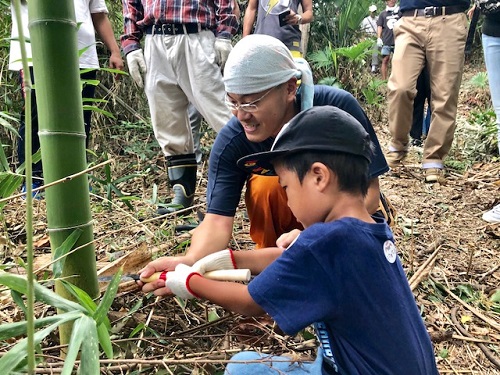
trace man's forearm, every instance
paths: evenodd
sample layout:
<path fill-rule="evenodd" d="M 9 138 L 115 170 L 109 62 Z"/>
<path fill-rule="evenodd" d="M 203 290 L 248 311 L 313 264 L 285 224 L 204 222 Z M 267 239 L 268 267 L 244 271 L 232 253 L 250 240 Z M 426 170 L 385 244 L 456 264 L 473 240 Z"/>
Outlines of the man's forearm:
<path fill-rule="evenodd" d="M 193 263 L 207 255 L 227 248 L 232 234 L 232 230 L 234 219 L 233 217 L 228 217 L 212 214 L 206 214 L 205 218 L 198 227 L 194 230 L 190 246 L 185 256 L 193 262 Z"/>

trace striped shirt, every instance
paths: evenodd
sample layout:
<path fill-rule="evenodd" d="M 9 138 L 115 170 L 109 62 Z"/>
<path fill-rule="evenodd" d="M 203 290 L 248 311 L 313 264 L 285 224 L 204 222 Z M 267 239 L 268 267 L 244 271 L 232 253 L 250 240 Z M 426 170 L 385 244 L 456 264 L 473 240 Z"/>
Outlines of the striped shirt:
<path fill-rule="evenodd" d="M 238 26 L 238 21 L 233 12 L 232 0 L 123 0 L 124 33 L 121 37 L 121 43 L 123 51 L 126 55 L 130 52 L 141 48 L 140 41 L 144 33 L 146 27 L 155 24 L 176 23 L 180 24 L 195 23 L 199 23 L 203 28 L 212 30 L 217 37 L 229 38 L 236 33 Z"/>

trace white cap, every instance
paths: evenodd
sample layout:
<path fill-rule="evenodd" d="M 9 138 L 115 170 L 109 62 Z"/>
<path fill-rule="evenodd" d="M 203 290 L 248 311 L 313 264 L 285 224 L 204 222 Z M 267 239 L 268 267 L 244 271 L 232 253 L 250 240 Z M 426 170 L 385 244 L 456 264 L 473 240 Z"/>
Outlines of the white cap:
<path fill-rule="evenodd" d="M 369 7 L 369 11 L 372 12 L 373 12 L 377 11 L 377 7 L 376 5 L 372 5 Z"/>

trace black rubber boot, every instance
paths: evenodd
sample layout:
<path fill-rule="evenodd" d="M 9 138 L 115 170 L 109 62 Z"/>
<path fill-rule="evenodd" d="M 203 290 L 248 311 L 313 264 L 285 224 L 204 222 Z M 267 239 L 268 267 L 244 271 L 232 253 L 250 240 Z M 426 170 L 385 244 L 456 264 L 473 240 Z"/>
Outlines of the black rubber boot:
<path fill-rule="evenodd" d="M 167 158 L 168 175 L 170 184 L 174 193 L 174 197 L 170 203 L 165 207 L 158 208 L 157 214 L 162 215 L 175 212 L 189 207 L 192 205 L 194 197 L 196 185 L 197 169 L 195 154 L 188 154 L 186 155 L 179 155 L 171 156 Z"/>

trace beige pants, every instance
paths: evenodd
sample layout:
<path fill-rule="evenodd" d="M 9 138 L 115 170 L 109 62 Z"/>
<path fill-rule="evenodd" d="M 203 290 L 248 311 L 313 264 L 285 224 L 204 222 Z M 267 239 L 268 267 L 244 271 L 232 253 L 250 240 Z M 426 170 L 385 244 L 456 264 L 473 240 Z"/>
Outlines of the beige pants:
<path fill-rule="evenodd" d="M 467 33 L 467 21 L 465 13 L 460 13 L 436 17 L 402 17 L 394 26 L 395 50 L 392 60 L 392 70 L 388 84 L 389 93 L 388 97 L 389 107 L 389 129 L 392 136 L 389 151 L 401 151 L 406 149 L 409 141 L 409 132 L 412 124 L 413 102 L 416 95 L 416 81 L 426 61 L 430 76 L 431 94 L 431 105 L 432 115 L 430 129 L 425 143 L 422 164 L 423 168 L 443 168 L 443 161 L 452 145 L 456 123 L 457 104 L 464 63 L 464 50 Z"/>
<path fill-rule="evenodd" d="M 216 64 L 214 47 L 215 37 L 212 31 L 201 31 L 201 33 L 177 35 L 163 35 L 159 34 L 146 36 L 144 52 L 147 68 L 145 83 L 145 92 L 148 100 L 153 128 L 155 136 L 165 156 L 189 154 L 194 152 L 192 132 L 190 127 L 187 109 L 190 102 L 196 107 L 208 123 L 215 131 L 219 131 L 228 121 L 232 115 L 224 101 L 225 92 L 220 67 Z"/>

